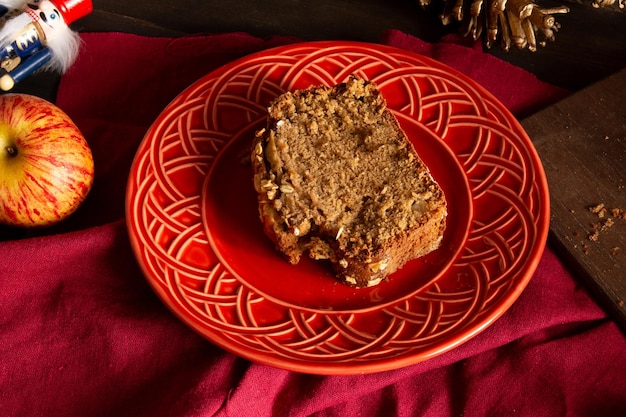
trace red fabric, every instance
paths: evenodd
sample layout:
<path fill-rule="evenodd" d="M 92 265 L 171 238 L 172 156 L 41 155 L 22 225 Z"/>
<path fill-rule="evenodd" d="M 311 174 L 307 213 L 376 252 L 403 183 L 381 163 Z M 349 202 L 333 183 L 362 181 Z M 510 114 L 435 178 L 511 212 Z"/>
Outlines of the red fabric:
<path fill-rule="evenodd" d="M 79 60 L 62 79 L 57 104 L 69 113 L 85 134 L 95 155 L 97 173 L 93 191 L 78 212 L 64 223 L 42 231 L 28 233 L 0 242 L 0 408 L 1 416 L 318 416 L 618 416 L 626 410 L 626 338 L 550 251 L 546 250 L 531 282 L 513 307 L 488 329 L 460 347 L 428 361 L 397 370 L 368 375 L 322 377 L 295 373 L 251 363 L 219 348 L 195 334 L 175 318 L 155 296 L 142 275 L 131 252 L 124 221 L 124 191 L 132 157 L 149 124 L 176 94 L 208 71 L 235 58 L 268 47 L 295 41 L 287 37 L 262 40 L 241 33 L 176 39 L 148 38 L 116 33 L 83 34 L 84 45 Z M 385 35 L 382 42 L 430 55 L 462 71 L 484 85 L 518 116 L 538 109 L 562 97 L 566 93 L 541 82 L 531 75 L 477 50 L 455 44 L 453 39 L 432 45 L 393 30 Z"/>

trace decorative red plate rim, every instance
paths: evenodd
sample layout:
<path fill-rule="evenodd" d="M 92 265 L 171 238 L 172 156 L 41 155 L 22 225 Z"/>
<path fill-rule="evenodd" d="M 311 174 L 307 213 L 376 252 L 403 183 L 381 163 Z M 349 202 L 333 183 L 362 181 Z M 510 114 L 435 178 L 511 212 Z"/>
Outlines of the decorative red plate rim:
<path fill-rule="evenodd" d="M 546 177 L 534 146 L 516 119 L 496 98 L 468 77 L 432 59 L 394 47 L 346 41 L 320 41 L 279 47 L 241 58 L 199 79 L 169 104 L 150 127 L 135 156 L 128 181 L 126 209 L 129 236 L 135 256 L 150 285 L 171 311 L 192 329 L 228 351 L 257 362 L 294 371 L 318 374 L 354 374 L 394 369 L 430 359 L 465 342 L 489 326 L 513 304 L 531 279 L 545 246 L 549 224 L 549 198 Z M 331 85 L 346 79 L 352 72 L 375 81 L 400 119 L 430 130 L 459 160 L 472 203 L 467 233 L 463 232 L 463 245 L 430 283 L 385 303 L 333 311 L 303 306 L 253 287 L 225 262 L 211 235 L 209 190 L 214 163 L 235 139 L 258 126 L 269 100 L 287 90 L 318 84 Z"/>

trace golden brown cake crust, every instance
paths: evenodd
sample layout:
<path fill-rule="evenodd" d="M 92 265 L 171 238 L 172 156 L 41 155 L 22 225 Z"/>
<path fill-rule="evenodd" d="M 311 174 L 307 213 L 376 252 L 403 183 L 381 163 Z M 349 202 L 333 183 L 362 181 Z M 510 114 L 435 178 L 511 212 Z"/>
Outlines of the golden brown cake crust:
<path fill-rule="evenodd" d="M 296 264 L 305 253 L 314 259 L 327 259 L 332 263 L 336 276 L 345 283 L 359 287 L 376 285 L 407 262 L 435 250 L 442 240 L 447 212 L 445 196 L 415 151 L 375 85 L 353 75 L 347 82 L 333 87 L 316 87 L 284 93 L 269 106 L 267 126 L 256 134 L 251 157 L 261 219 L 265 232 L 291 263 Z"/>

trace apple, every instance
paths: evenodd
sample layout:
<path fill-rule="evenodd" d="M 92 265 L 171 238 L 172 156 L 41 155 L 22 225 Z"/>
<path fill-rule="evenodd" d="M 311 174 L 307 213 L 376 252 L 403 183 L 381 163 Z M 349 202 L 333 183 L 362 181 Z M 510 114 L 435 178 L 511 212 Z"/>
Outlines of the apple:
<path fill-rule="evenodd" d="M 0 98 L 0 223 L 12 226 L 35 227 L 52 225 L 66 218 L 77 209 L 87 196 L 92 186 L 94 175 L 94 164 L 91 150 L 83 135 L 67 114 L 54 104 L 44 99 L 26 94 L 2 94 Z"/>

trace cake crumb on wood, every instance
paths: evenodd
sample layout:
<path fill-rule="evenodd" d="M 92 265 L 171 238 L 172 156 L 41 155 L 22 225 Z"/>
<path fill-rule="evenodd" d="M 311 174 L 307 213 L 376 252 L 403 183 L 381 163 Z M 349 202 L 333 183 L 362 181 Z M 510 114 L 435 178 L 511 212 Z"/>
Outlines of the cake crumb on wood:
<path fill-rule="evenodd" d="M 598 204 L 587 206 L 588 211 L 596 215 L 601 220 L 597 222 L 593 222 L 590 226 L 591 230 L 586 233 L 586 241 L 597 242 L 600 240 L 601 234 L 609 231 L 615 224 L 615 219 L 626 219 L 626 211 L 620 208 L 614 208 L 608 209 L 604 203 L 600 203 Z M 617 246 L 610 249 L 610 255 L 615 256 L 621 252 L 621 248 Z M 589 254 L 589 245 L 583 241 L 581 247 L 584 254 Z M 578 236 L 579 232 L 574 232 L 574 236 Z M 570 212 L 574 213 L 575 212 L 572 208 Z M 610 214 L 611 217 L 604 217 Z"/>
<path fill-rule="evenodd" d="M 593 206 L 589 207 L 589 211 L 595 214 L 600 218 L 603 218 L 607 211 L 607 210 L 602 202 L 600 204 Z"/>
<path fill-rule="evenodd" d="M 626 219 L 626 211 L 620 208 L 612 208 L 611 211 L 612 216 L 617 219 Z"/>

